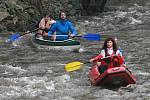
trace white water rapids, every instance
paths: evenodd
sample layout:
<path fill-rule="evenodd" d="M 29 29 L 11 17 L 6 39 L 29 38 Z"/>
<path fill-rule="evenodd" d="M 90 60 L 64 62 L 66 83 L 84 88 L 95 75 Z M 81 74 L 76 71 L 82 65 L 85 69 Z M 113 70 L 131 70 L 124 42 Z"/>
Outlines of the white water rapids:
<path fill-rule="evenodd" d="M 107 88 L 97 87 L 91 86 L 88 76 L 88 71 L 92 64 L 84 64 L 81 70 L 68 73 L 64 70 L 65 63 L 66 64 L 73 61 L 79 61 L 84 62 L 97 55 L 101 46 L 99 42 L 92 41 L 81 40 L 82 47 L 84 47 L 85 52 L 77 53 L 78 52 L 52 51 L 45 51 L 37 50 L 32 44 L 30 40 L 31 35 L 27 35 L 22 38 L 18 42 L 13 44 L 5 43 L 4 42 L 8 37 L 8 35 L 1 35 L 0 56 L 0 100 L 150 100 L 150 37 L 150 6 L 140 6 L 136 4 L 132 7 L 128 8 L 121 8 L 115 11 L 106 12 L 101 14 L 97 16 L 89 17 L 84 17 L 78 20 L 78 24 L 77 27 L 80 28 L 83 33 L 89 32 L 91 33 L 104 32 L 102 36 L 106 37 L 112 35 L 118 36 L 119 44 L 123 50 L 123 54 L 125 57 L 127 65 L 132 72 L 137 78 L 137 84 L 125 87 L 113 88 Z"/>

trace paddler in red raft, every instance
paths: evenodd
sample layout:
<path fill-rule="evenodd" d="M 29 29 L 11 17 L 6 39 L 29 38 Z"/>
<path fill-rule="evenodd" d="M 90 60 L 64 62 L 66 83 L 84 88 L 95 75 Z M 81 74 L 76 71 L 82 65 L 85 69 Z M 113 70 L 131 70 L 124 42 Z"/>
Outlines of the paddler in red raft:
<path fill-rule="evenodd" d="M 124 59 L 122 55 L 122 53 L 118 48 L 117 44 L 114 39 L 113 37 L 110 37 L 108 38 L 104 41 L 104 44 L 102 48 L 101 53 L 97 56 L 91 59 L 90 58 L 90 62 L 95 63 L 97 64 L 99 72 L 101 73 L 99 74 L 105 73 L 103 72 L 110 68 L 117 67 L 119 67 L 124 64 Z"/>

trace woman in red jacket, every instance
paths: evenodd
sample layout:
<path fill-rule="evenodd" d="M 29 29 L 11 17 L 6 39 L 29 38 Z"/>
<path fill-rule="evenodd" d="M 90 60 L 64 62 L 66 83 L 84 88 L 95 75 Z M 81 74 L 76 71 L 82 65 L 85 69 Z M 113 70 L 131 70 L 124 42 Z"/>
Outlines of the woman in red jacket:
<path fill-rule="evenodd" d="M 119 67 L 122 63 L 123 65 L 124 59 L 122 56 L 122 53 L 119 49 L 118 51 L 118 47 L 114 39 L 115 38 L 110 38 L 112 37 L 108 38 L 104 41 L 104 45 L 103 46 L 100 54 L 94 58 L 90 59 L 90 62 L 96 62 L 99 67 L 98 70 L 99 68 L 100 73 L 102 73 L 106 70 L 113 67 Z"/>

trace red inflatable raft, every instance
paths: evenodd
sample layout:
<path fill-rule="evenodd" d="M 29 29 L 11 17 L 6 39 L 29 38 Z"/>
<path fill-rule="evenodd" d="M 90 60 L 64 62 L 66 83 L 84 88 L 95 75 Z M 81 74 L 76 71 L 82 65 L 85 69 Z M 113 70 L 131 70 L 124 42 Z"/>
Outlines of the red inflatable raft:
<path fill-rule="evenodd" d="M 99 66 L 95 65 L 90 69 L 89 73 L 89 77 L 92 85 L 97 86 L 106 86 L 110 85 L 108 86 L 112 85 L 110 86 L 114 85 L 121 86 L 119 85 L 124 86 L 131 84 L 135 84 L 136 83 L 136 79 L 134 75 L 132 75 L 132 74 L 127 68 L 127 67 L 122 64 L 123 65 L 111 67 L 109 68 L 101 74 L 100 73 L 98 69 L 98 67 Z"/>

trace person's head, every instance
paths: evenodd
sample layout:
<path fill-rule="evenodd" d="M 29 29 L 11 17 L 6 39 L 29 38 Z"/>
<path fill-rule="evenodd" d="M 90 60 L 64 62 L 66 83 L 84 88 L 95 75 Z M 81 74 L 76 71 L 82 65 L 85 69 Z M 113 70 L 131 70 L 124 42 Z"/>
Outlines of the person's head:
<path fill-rule="evenodd" d="M 110 37 L 108 38 L 104 41 L 104 45 L 102 49 L 105 49 L 107 52 L 107 48 L 113 48 L 114 52 L 116 52 L 118 48 L 115 40 L 113 39 L 115 38 Z"/>
<path fill-rule="evenodd" d="M 59 18 L 63 20 L 67 19 L 66 18 L 66 13 L 63 11 L 62 10 L 59 14 Z"/>
<path fill-rule="evenodd" d="M 47 20 L 47 21 L 52 19 L 52 15 L 48 14 L 49 15 L 45 15 L 45 20 Z"/>
<path fill-rule="evenodd" d="M 117 37 L 113 37 L 117 45 L 118 41 Z"/>

